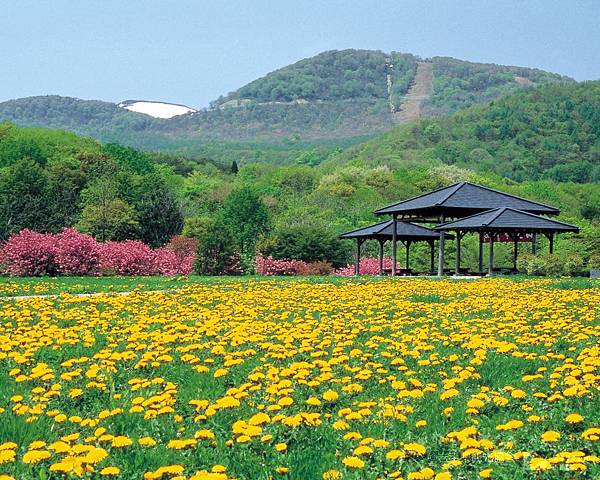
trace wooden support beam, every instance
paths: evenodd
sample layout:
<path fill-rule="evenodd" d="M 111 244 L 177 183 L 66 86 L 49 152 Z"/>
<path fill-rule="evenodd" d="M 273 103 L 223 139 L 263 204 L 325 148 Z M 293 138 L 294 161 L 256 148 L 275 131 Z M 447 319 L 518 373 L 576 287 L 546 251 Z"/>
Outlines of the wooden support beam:
<path fill-rule="evenodd" d="M 455 274 L 456 276 L 460 274 L 461 254 L 461 240 L 463 235 L 462 235 L 460 231 L 456 231 L 456 257 L 455 262 L 456 260 L 455 269 Z"/>
<path fill-rule="evenodd" d="M 479 265 L 478 265 L 480 274 L 483 274 L 483 266 L 484 246 L 484 233 L 480 231 L 479 236 Z"/>
<path fill-rule="evenodd" d="M 554 253 L 554 234 L 552 233 L 550 233 L 548 237 L 549 239 L 549 253 L 552 254 Z"/>
<path fill-rule="evenodd" d="M 358 238 L 356 238 L 355 267 L 355 275 L 359 276 L 360 270 L 360 254 L 361 240 Z"/>
<path fill-rule="evenodd" d="M 444 276 L 444 261 L 445 239 L 445 232 L 442 231 L 440 235 L 439 245 L 438 268 L 438 276 Z M 444 223 L 444 216 L 442 213 L 439 218 L 439 223 L 442 224 Z"/>
<path fill-rule="evenodd" d="M 488 275 L 493 275 L 494 255 L 494 234 L 490 232 L 489 237 L 490 238 L 489 243 L 489 258 L 488 271 Z"/>
<path fill-rule="evenodd" d="M 395 277 L 397 272 L 396 273 L 397 251 L 397 214 L 393 214 L 392 225 L 392 276 Z"/>
<path fill-rule="evenodd" d="M 406 252 L 405 267 L 407 271 L 410 267 L 410 251 L 411 241 L 409 240 L 407 240 L 405 244 Z"/>
<path fill-rule="evenodd" d="M 379 244 L 379 275 L 381 276 L 383 275 L 383 271 L 384 251 L 384 245 L 385 241 L 383 240 L 378 240 Z"/>
<path fill-rule="evenodd" d="M 429 241 L 430 245 L 430 273 L 433 274 L 435 273 L 435 240 Z"/>
<path fill-rule="evenodd" d="M 518 250 L 518 246 L 519 234 L 514 232 L 513 237 L 514 246 L 513 257 L 513 268 L 516 273 L 517 270 Z"/>

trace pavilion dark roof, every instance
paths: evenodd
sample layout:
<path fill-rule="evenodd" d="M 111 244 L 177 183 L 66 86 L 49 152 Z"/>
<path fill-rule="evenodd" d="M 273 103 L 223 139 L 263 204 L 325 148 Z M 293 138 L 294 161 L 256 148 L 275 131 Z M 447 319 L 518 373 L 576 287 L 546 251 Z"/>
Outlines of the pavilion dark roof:
<path fill-rule="evenodd" d="M 387 240 L 392 238 L 393 228 L 393 221 L 385 221 L 341 234 L 339 238 L 347 239 L 358 238 Z M 440 237 L 440 233 L 426 227 L 409 222 L 397 222 L 397 226 L 396 231 L 398 240 L 435 240 Z"/>
<path fill-rule="evenodd" d="M 395 214 L 421 217 L 419 218 L 434 217 L 443 214 L 449 217 L 454 217 L 458 218 L 483 211 L 504 207 L 508 207 L 536 214 L 556 215 L 560 212 L 557 208 L 500 191 L 467 182 L 462 182 L 387 206 L 375 211 L 377 215 L 390 214 Z"/>
<path fill-rule="evenodd" d="M 511 232 L 553 233 L 568 232 L 578 232 L 579 228 L 573 225 L 558 221 L 546 218 L 513 208 L 508 207 L 504 207 L 487 211 L 466 217 L 456 221 L 443 224 L 435 227 L 436 230 L 445 231 L 488 231 Z"/>

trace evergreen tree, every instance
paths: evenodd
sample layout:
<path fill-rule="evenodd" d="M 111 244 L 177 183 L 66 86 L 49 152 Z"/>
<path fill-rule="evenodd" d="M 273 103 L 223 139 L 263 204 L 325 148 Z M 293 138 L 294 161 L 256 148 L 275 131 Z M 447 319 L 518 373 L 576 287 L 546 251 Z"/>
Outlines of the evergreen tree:
<path fill-rule="evenodd" d="M 178 200 L 175 195 L 158 175 L 152 174 L 143 177 L 143 191 L 140 198 L 136 202 L 136 210 L 138 219 L 140 226 L 140 237 L 146 243 L 154 247 L 163 245 L 169 241 L 173 236 L 181 233 L 183 226 L 183 215 Z"/>
<path fill-rule="evenodd" d="M 234 239 L 228 226 L 221 222 L 212 222 L 198 239 L 196 260 L 194 268 L 195 272 L 200 275 L 220 275 L 229 273 L 232 266 L 236 261 L 236 254 L 234 246 Z"/>

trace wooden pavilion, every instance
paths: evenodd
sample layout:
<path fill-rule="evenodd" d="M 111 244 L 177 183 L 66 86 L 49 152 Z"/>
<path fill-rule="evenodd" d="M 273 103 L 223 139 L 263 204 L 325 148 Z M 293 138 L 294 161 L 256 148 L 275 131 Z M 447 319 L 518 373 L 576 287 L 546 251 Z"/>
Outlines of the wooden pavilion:
<path fill-rule="evenodd" d="M 429 244 L 431 253 L 430 258 L 431 272 L 434 273 L 435 249 L 435 241 L 440 239 L 443 234 L 437 231 L 409 222 L 395 222 L 396 231 L 392 231 L 394 223 L 393 221 L 386 221 L 347 232 L 341 235 L 340 238 L 345 239 L 354 239 L 356 242 L 356 250 L 355 273 L 357 276 L 360 272 L 361 247 L 366 240 L 377 240 L 379 244 L 379 273 L 381 276 L 384 272 L 383 264 L 384 252 L 384 245 L 386 241 L 400 241 L 405 247 L 406 252 L 405 265 L 405 269 L 400 273 L 411 273 L 410 264 L 410 248 L 412 243 L 419 242 L 426 242 Z M 394 273 L 396 260 L 394 257 L 394 263 L 392 270 Z"/>
<path fill-rule="evenodd" d="M 527 235 L 543 234 L 549 239 L 549 253 L 553 254 L 553 242 L 555 233 L 579 232 L 579 227 L 539 216 L 531 213 L 509 207 L 503 207 L 468 216 L 462 219 L 437 226 L 435 230 L 442 232 L 455 232 L 457 245 L 456 266 L 456 272 L 460 271 L 460 240 L 469 232 L 479 233 L 480 242 L 479 261 L 479 270 L 483 271 L 483 242 L 486 237 L 489 243 L 489 258 L 488 273 L 492 275 L 494 266 L 494 241 L 504 234 L 514 243 L 513 258 L 513 269 L 517 271 L 518 245 L 519 241 Z"/>
<path fill-rule="evenodd" d="M 462 182 L 390 205 L 375 211 L 375 215 L 391 215 L 393 225 L 405 222 L 417 222 L 437 224 L 444 224 L 449 220 L 456 220 L 487 211 L 505 207 L 536 215 L 558 215 L 561 211 L 554 207 L 486 187 L 466 182 Z M 443 275 L 444 269 L 445 230 L 440 230 L 438 264 L 438 275 Z M 397 238 L 396 229 L 392 228 L 392 276 L 396 275 Z M 460 266 L 460 240 L 457 235 L 457 265 Z M 480 240 L 480 254 L 482 254 L 482 240 Z"/>

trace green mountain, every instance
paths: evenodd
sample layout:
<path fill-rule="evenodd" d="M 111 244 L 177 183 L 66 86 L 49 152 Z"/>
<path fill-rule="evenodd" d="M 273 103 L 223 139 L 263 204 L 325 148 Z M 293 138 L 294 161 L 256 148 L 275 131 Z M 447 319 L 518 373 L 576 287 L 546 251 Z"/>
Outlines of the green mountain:
<path fill-rule="evenodd" d="M 256 142 L 263 143 L 264 156 L 276 159 L 282 156 L 272 151 L 287 149 L 297 152 L 299 144 L 320 144 L 331 140 L 346 145 L 388 130 L 396 124 L 422 117 L 445 115 L 466 107 L 535 85 L 574 82 L 570 78 L 534 69 L 472 63 L 444 57 L 421 59 L 411 54 L 363 50 L 327 51 L 270 73 L 213 102 L 209 109 L 168 119 L 161 119 L 129 111 L 111 103 L 54 96 L 32 97 L 0 103 L 0 121 L 7 120 L 21 126 L 34 126 L 63 129 L 90 136 L 106 142 L 116 142 L 147 150 L 178 150 L 196 154 L 207 154 L 207 150 L 229 149 L 229 143 L 253 142 L 252 152 L 244 151 L 239 160 L 250 160 L 256 149 Z"/>
<path fill-rule="evenodd" d="M 587 182 L 600 180 L 600 81 L 573 84 L 540 86 L 500 97 L 487 104 L 474 106 L 449 116 L 435 119 L 424 119 L 397 127 L 377 138 L 349 149 L 335 159 L 335 166 L 346 163 L 357 165 L 386 165 L 394 169 L 446 164 L 494 174 L 520 181 L 547 178 L 559 181 Z"/>

